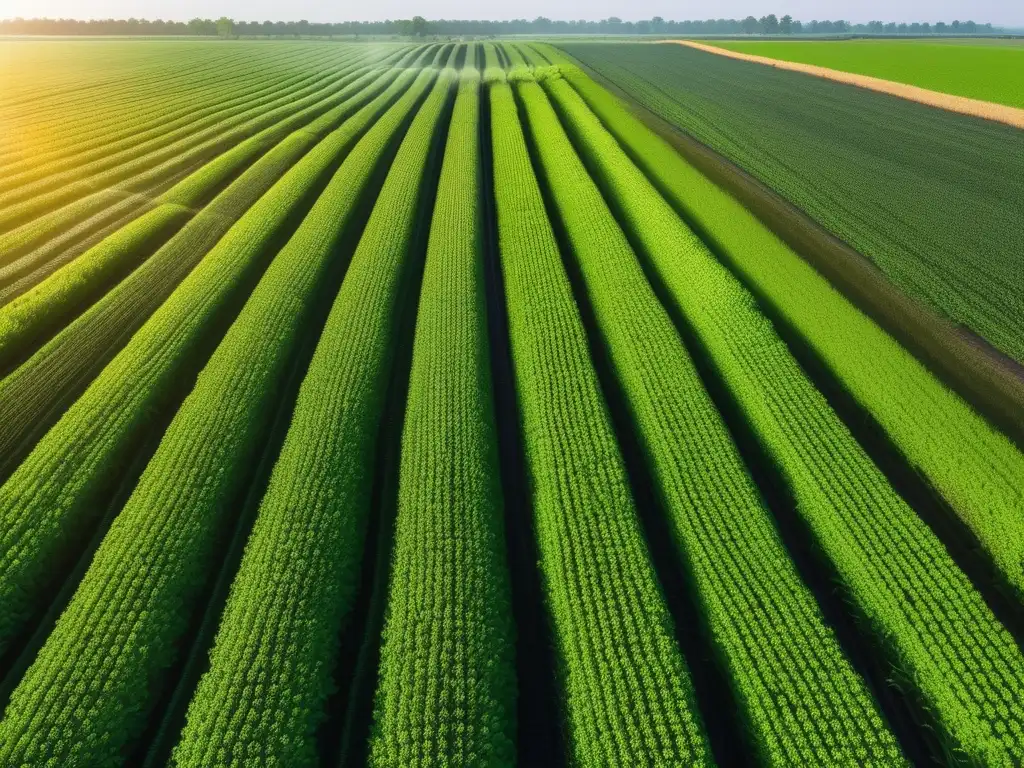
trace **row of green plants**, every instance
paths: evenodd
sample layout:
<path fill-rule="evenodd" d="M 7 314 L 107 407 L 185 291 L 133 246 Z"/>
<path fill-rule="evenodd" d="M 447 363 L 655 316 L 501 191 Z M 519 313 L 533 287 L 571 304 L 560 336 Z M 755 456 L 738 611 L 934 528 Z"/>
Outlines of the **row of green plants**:
<path fill-rule="evenodd" d="M 302 73 L 308 61 L 318 67 L 333 62 L 335 58 L 348 58 L 349 52 L 336 52 L 324 59 L 306 50 L 267 52 L 262 55 L 222 55 L 209 59 L 201 54 L 183 65 L 179 50 L 149 51 L 145 63 L 123 61 L 122 66 L 131 69 L 133 77 L 118 77 L 104 71 L 104 64 L 89 56 L 77 57 L 74 75 L 61 68 L 59 80 L 53 83 L 37 70 L 23 82 L 30 83 L 35 97 L 0 104 L 0 112 L 17 130 L 17 141 L 32 147 L 31 153 L 16 158 L 0 153 L 0 169 L 14 177 L 60 158 L 68 160 L 94 159 L 102 148 L 109 146 L 113 151 L 132 146 L 186 125 L 194 114 L 198 119 L 232 104 L 237 98 L 246 98 L 283 86 Z M 107 53 L 105 65 L 121 57 Z M 38 99 L 40 92 L 60 97 Z M 12 185 L 4 180 L 0 189 L 8 190 Z M 90 65 L 96 66 L 102 74 L 97 84 L 97 72 Z M 18 83 L 14 78 L 7 84 L 12 88 Z"/>
<path fill-rule="evenodd" d="M 200 143 L 223 129 L 281 103 L 283 96 L 297 99 L 321 89 L 351 62 L 362 58 L 361 52 L 353 50 L 343 57 L 331 57 L 331 68 L 325 72 L 320 61 L 309 61 L 309 71 L 299 73 L 268 87 L 258 74 L 252 78 L 252 84 L 262 86 L 259 92 L 243 91 L 233 98 L 215 101 L 205 109 L 194 109 L 193 120 L 172 125 L 150 137 L 141 137 L 136 133 L 119 142 L 112 141 L 85 151 L 47 161 L 40 158 L 22 173 L 9 170 L 0 184 L 0 199 L 8 206 L 55 190 L 86 178 L 97 177 L 100 183 L 125 177 L 108 173 L 116 168 L 126 175 L 133 172 L 129 162 L 148 156 L 165 157 Z M 176 97 L 197 106 L 211 101 L 212 92 Z"/>
<path fill-rule="evenodd" d="M 847 659 L 790 557 L 731 437 L 671 319 L 656 296 L 625 234 L 653 263 L 730 386 L 744 385 L 758 404 L 787 399 L 795 379 L 799 394 L 789 397 L 790 410 L 778 415 L 783 425 L 806 409 L 827 408 L 752 301 L 659 195 L 564 78 L 548 76 L 542 81 L 553 105 L 548 105 L 540 93 L 524 98 L 530 118 L 560 164 L 549 166 L 549 177 L 576 180 L 558 202 L 591 302 L 653 477 L 713 641 L 732 682 L 754 747 L 766 765 L 792 765 L 822 761 L 829 764 L 901 763 L 900 751 L 866 686 Z M 599 215 L 572 227 L 584 199 Z M 575 148 L 559 125 L 554 105 L 576 143 Z M 822 469 L 841 473 L 841 457 Z M 741 358 L 750 350 L 759 366 Z"/>
<path fill-rule="evenodd" d="M 649 248 L 653 263 L 723 377 L 751 429 L 785 479 L 798 514 L 876 638 L 877 647 L 934 719 L 947 750 L 975 761 L 1016 762 L 1024 754 L 1020 719 L 1013 702 L 1020 700 L 1024 655 L 932 531 L 896 493 L 777 344 L 775 353 L 729 327 L 746 323 L 763 334 L 771 329 L 765 320 L 752 315 L 752 301 L 707 257 L 704 269 L 656 247 Z M 935 380 L 913 358 L 862 315 L 740 205 L 686 164 L 679 155 L 556 51 L 549 51 L 579 94 L 664 195 L 714 243 L 729 269 L 750 282 L 759 296 L 811 344 L 840 379 L 891 432 L 894 442 L 923 470 L 958 467 L 968 487 L 976 490 L 974 513 L 990 524 L 993 559 L 1001 567 L 1000 552 L 1022 545 L 1020 536 L 994 541 L 996 530 L 1006 534 L 1019 524 L 1019 497 L 1014 501 L 1014 477 L 1022 477 L 1020 453 Z M 715 274 L 735 298 L 727 305 L 728 294 L 692 286 L 695 274 Z M 934 481 L 940 491 L 965 487 L 963 482 L 945 485 L 937 472 Z M 949 491 L 948 499 L 960 513 L 957 495 Z M 922 460 L 941 453 L 941 465 Z"/>
<path fill-rule="evenodd" d="M 271 261 L 308 194 L 327 180 L 362 133 L 416 77 L 416 69 L 408 69 L 387 89 L 317 144 L 237 221 L 93 381 L 0 488 L 0 515 L 3 519 L 3 555 L 0 559 L 0 649 L 4 646 L 32 610 L 34 595 L 42 588 L 53 565 L 69 547 L 78 546 L 83 532 L 101 516 L 103 509 L 97 498 L 122 468 L 148 427 L 154 411 L 182 386 L 181 377 L 194 368 L 194 355 L 244 298 Z"/>
<path fill-rule="evenodd" d="M 328 89 L 305 108 L 300 108 L 263 130 L 229 149 L 177 182 L 173 179 L 163 182 L 148 194 L 122 194 L 116 190 L 100 193 L 20 229 L 14 238 L 22 244 L 7 253 L 12 260 L 0 269 L 0 306 L 10 303 L 66 264 L 74 262 L 90 248 L 115 235 L 119 229 L 140 215 L 163 203 L 178 203 L 196 212 L 257 157 L 288 134 L 338 103 L 348 100 L 374 78 L 368 70 L 370 62 L 363 61 L 361 67 L 351 67 L 343 80 L 336 85 L 345 87 Z M 37 344 L 45 339 L 37 337 Z"/>
<path fill-rule="evenodd" d="M 216 201 L 204 209 L 204 205 L 228 182 L 232 181 L 284 139 L 321 135 L 361 104 L 378 94 L 398 72 L 387 70 L 382 78 L 378 69 L 361 66 L 350 72 L 348 85 L 326 99 L 298 111 L 224 153 L 187 177 L 156 199 L 155 206 L 138 218 L 100 242 L 0 309 L 0 370 L 6 369 L 41 345 L 77 313 L 81 313 L 150 256 L 191 218 L 217 209 Z"/>
<path fill-rule="evenodd" d="M 352 81 L 350 67 L 341 72 L 333 72 L 317 87 L 306 88 L 293 99 L 291 93 L 280 95 L 273 109 L 256 108 L 246 112 L 231 124 L 230 120 L 209 129 L 210 136 L 196 144 L 194 136 L 180 139 L 170 151 L 131 158 L 122 165 L 11 206 L 3 211 L 14 227 L 0 226 L 5 232 L 0 237 L 0 264 L 4 265 L 74 228 L 97 229 L 127 203 L 140 208 L 182 177 L 229 151 L 245 140 L 309 107 L 322 103 Z"/>
<path fill-rule="evenodd" d="M 293 132 L 255 162 L 161 248 L 0 382 L 0 478 L 5 478 L 39 438 L 126 343 L 200 261 L 273 186 L 333 130 L 393 83 L 399 72 L 368 73 L 363 89 L 352 92 L 340 105 Z M 264 205 L 274 213 L 268 228 L 260 231 L 259 240 L 266 249 L 286 236 L 296 214 L 309 205 L 321 184 L 317 182 L 295 188 L 291 205 L 279 211 L 273 207 L 281 199 L 271 193 Z M 317 162 L 316 179 L 323 179 L 337 164 L 368 123 L 362 118 L 336 136 L 342 140 L 336 154 L 323 155 Z M 427 54 L 426 49 L 407 53 L 400 61 L 407 63 Z M 21 350 L 16 348 L 5 361 L 16 359 Z M 393 88 L 383 100 L 396 96 Z"/>
<path fill-rule="evenodd" d="M 209 160 L 247 138 L 299 109 L 322 99 L 324 89 L 336 88 L 343 77 L 337 70 L 308 78 L 313 82 L 301 81 L 283 92 L 273 92 L 258 100 L 240 105 L 226 115 L 208 118 L 209 125 L 179 138 L 164 146 L 140 152 L 135 147 L 114 155 L 115 164 L 108 168 L 104 159 L 55 173 L 0 196 L 0 231 L 5 232 L 0 248 L 5 255 L 19 245 L 17 236 L 23 225 L 35 223 L 43 214 L 53 217 L 70 205 L 101 191 L 116 190 L 123 195 L 145 191 L 156 183 L 188 171 L 197 164 Z M 78 220 L 65 215 L 61 221 L 65 226 Z M 56 164 L 63 168 L 63 160 Z"/>
<path fill-rule="evenodd" d="M 182 766 L 205 766 L 222 759 L 241 765 L 260 765 L 263 755 L 272 755 L 282 764 L 298 766 L 317 764 L 316 732 L 324 717 L 342 628 L 349 618 L 357 592 L 371 510 L 379 435 L 396 355 L 398 320 L 403 311 L 414 311 L 417 242 L 425 233 L 418 224 L 431 183 L 431 152 L 449 103 L 454 73 L 444 70 L 412 123 L 393 162 L 333 304 L 298 395 L 291 422 L 223 614 L 206 674 L 200 680 L 172 763 Z"/>
<path fill-rule="evenodd" d="M 352 149 L 287 244 L 274 257 L 168 427 L 133 492 L 106 534 L 67 608 L 12 695 L 0 727 L 0 757 L 4 762 L 77 761 L 96 765 L 117 764 L 124 748 L 142 733 L 153 698 L 174 658 L 177 645 L 217 562 L 217 543 L 225 539 L 262 449 L 279 398 L 303 334 L 317 333 L 308 323 L 345 250 L 338 247 L 358 223 L 358 205 L 376 170 L 437 73 L 431 69 L 405 71 L 397 81 L 404 94 L 384 111 L 384 103 L 364 113 L 372 126 Z M 59 733 L 68 727 L 76 735 L 73 742 L 62 741 Z M 188 291 L 189 280 L 178 291 Z"/>
<path fill-rule="evenodd" d="M 489 86 L 498 231 L 524 451 L 542 575 L 558 659 L 569 752 L 575 762 L 587 765 L 633 765 L 640 763 L 710 765 L 710 749 L 696 704 L 692 682 L 674 634 L 673 624 L 652 563 L 606 403 L 589 353 L 587 337 L 534 172 L 511 86 L 498 80 Z M 584 210 L 579 221 L 592 223 Z"/>
<path fill-rule="evenodd" d="M 1024 248 L 1024 132 L 1011 126 L 966 116 L 856 87 L 674 45 L 582 43 L 562 47 L 659 117 L 735 163 L 872 262 L 900 290 L 980 336 L 1018 362 L 1024 362 L 1024 290 L 1018 255 Z"/>
<path fill-rule="evenodd" d="M 1019 452 L 765 228 L 550 45 L 397 46 L 327 64 L 334 85 L 179 182 L 138 216 L 0 311 L 0 368 L 32 355 L 0 383 L 0 652 L 16 651 L 78 557 L 83 571 L 67 581 L 69 603 L 51 631 L 44 617 L 0 723 L 0 763 L 120 765 L 145 737 L 179 765 L 315 765 L 358 717 L 359 691 L 339 695 L 338 660 L 374 664 L 375 610 L 383 613 L 379 666 L 355 674 L 375 674 L 368 759 L 374 765 L 515 763 L 517 672 L 492 387 L 487 301 L 503 301 L 544 604 L 535 606 L 551 628 L 566 756 L 581 765 L 712 764 L 710 730 L 722 716 L 697 695 L 688 663 L 712 665 L 738 709 L 740 747 L 765 764 L 904 765 L 908 759 L 878 707 L 879 675 L 869 685 L 851 664 L 810 588 L 840 591 L 827 602 L 857 619 L 870 668 L 892 677 L 952 762 L 1015 764 L 1024 761 L 1024 655 L 980 593 L 815 385 L 821 375 L 789 350 L 798 338 L 977 538 L 1017 600 L 1024 594 Z M 681 650 L 677 595 L 663 593 L 660 525 L 662 515 L 692 600 L 706 658 Z M 492 193 L 504 296 L 486 296 L 483 211 Z M 783 493 L 767 505 L 749 470 L 778 481 Z M 401 430 L 397 468 L 391 469 L 378 443 Z M 406 398 L 401 360 L 410 341 L 412 362 Z M 388 482 L 397 482 L 391 552 Z M 155 448 L 136 484 L 131 463 Z M 366 583 L 365 559 L 376 555 L 378 575 Z M 493 160 L 493 190 L 482 183 L 486 161 Z M 650 477 L 650 498 L 633 494 Z"/>
<path fill-rule="evenodd" d="M 381 652 L 370 763 L 381 766 L 407 766 L 415 763 L 465 765 L 515 765 L 515 695 L 514 638 L 490 366 L 484 282 L 481 164 L 479 141 L 480 75 L 474 67 L 462 69 L 438 184 L 419 299 L 401 451 L 394 543 Z"/>
<path fill-rule="evenodd" d="M 922 364 L 855 307 L 747 211 L 682 160 L 675 152 L 634 118 L 627 118 L 611 98 L 581 73 L 574 74 L 574 83 L 662 192 L 712 241 L 729 266 L 780 319 L 799 333 L 861 407 L 875 419 L 909 463 L 926 477 L 982 545 L 1020 599 L 1024 599 L 1024 503 L 1018 479 L 1024 475 L 1024 454 L 961 399 L 943 386 Z M 602 110 L 619 115 L 613 121 Z"/>

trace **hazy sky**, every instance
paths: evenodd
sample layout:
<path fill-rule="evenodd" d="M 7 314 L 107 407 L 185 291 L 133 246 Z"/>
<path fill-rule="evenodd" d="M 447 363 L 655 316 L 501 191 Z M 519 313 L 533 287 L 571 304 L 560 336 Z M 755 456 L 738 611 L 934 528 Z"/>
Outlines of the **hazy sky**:
<path fill-rule="evenodd" d="M 659 15 L 667 19 L 759 17 L 767 13 L 790 14 L 799 20 L 843 18 L 857 23 L 875 19 L 886 21 L 950 21 L 955 18 L 1009 25 L 1024 25 L 1024 2 L 1013 0 L 727 0 L 679 3 L 668 0 L 591 0 L 587 2 L 540 0 L 521 0 L 484 4 L 467 0 L 431 0 L 414 4 L 408 0 L 374 0 L 370 2 L 343 4 L 318 0 L 147 0 L 0 0 L 0 18 L 28 17 L 117 18 L 137 17 L 185 20 L 197 16 L 213 18 L 223 15 L 242 20 L 308 20 L 312 21 L 373 20 L 410 17 L 417 14 L 430 18 L 533 18 L 539 15 L 557 19 L 578 18 L 594 20 L 614 15 L 629 20 L 644 19 Z"/>

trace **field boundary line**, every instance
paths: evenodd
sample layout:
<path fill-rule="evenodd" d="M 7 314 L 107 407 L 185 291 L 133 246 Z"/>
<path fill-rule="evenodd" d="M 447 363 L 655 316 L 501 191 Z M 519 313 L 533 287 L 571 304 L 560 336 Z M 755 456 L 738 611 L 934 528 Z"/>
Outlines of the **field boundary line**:
<path fill-rule="evenodd" d="M 730 160 L 636 101 L 629 93 L 559 48 L 580 70 L 614 96 L 625 109 L 672 146 L 693 167 L 745 207 L 774 234 L 832 284 L 844 297 L 892 336 L 946 385 L 960 396 L 1019 447 L 1024 445 L 1024 366 L 991 345 L 988 341 L 900 291 L 868 258 L 818 224 L 803 211 Z"/>
<path fill-rule="evenodd" d="M 970 116 L 1002 123 L 1024 130 L 1024 109 L 982 100 L 949 94 L 899 82 L 825 67 L 743 53 L 687 40 L 662 40 L 656 42 L 682 45 L 706 52 L 739 60 L 771 66 L 780 69 L 802 73 L 890 95 L 929 106 Z"/>

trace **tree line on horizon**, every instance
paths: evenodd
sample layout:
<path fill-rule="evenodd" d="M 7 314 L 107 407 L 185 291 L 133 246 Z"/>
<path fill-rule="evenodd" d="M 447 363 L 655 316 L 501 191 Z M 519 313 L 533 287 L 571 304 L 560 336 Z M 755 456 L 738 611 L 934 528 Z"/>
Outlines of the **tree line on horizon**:
<path fill-rule="evenodd" d="M 471 20 L 427 20 L 419 15 L 409 19 L 368 22 L 356 21 L 321 23 L 305 21 L 238 21 L 224 17 L 216 20 L 195 18 L 187 22 L 130 18 L 121 20 L 29 19 L 19 18 L 0 20 L 0 35 L 133 35 L 154 36 L 175 35 L 232 37 L 237 36 L 294 37 L 424 36 L 460 36 L 489 37 L 536 34 L 714 35 L 869 34 L 880 35 L 983 34 L 1001 31 L 990 24 L 971 21 L 897 23 L 877 21 L 854 24 L 845 20 L 801 22 L 788 15 L 769 14 L 760 18 L 671 21 L 657 16 L 649 20 L 625 21 L 615 16 L 598 21 L 576 20 L 554 20 L 543 17 L 505 21 Z"/>

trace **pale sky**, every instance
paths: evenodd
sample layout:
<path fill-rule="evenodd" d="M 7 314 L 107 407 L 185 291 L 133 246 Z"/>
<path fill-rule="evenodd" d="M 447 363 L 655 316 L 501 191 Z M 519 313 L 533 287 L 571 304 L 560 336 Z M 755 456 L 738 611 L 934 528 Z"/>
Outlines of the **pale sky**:
<path fill-rule="evenodd" d="M 584 3 L 567 0 L 521 0 L 484 4 L 470 0 L 431 0 L 414 4 L 406 0 L 373 0 L 369 2 L 345 4 L 313 0 L 145 0 L 0 0 L 0 18 L 25 17 L 112 18 L 138 18 L 184 20 L 197 16 L 214 19 L 222 15 L 241 20 L 305 20 L 322 22 L 352 20 L 384 20 L 422 15 L 430 19 L 498 19 L 546 17 L 596 20 L 614 15 L 627 20 L 647 19 L 659 15 L 667 19 L 740 18 L 750 15 L 757 17 L 773 12 L 780 16 L 787 13 L 800 20 L 843 18 L 856 23 L 877 19 L 884 21 L 950 21 L 956 19 L 1010 26 L 1024 26 L 1024 3 L 1019 0 L 829 0 L 723 0 L 679 3 L 668 0 L 590 0 Z"/>

